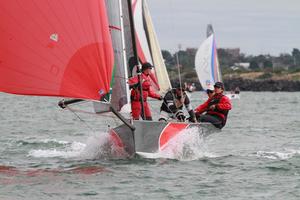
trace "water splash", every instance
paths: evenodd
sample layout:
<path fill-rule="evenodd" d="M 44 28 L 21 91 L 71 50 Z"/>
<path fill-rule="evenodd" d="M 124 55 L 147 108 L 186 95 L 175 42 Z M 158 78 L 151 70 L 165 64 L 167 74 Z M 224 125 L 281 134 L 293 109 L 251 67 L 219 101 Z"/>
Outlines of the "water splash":
<path fill-rule="evenodd" d="M 206 145 L 205 144 L 205 138 L 203 134 L 199 133 L 199 129 L 197 128 L 193 128 L 189 129 L 186 129 L 182 131 L 177 135 L 169 141 L 163 150 L 160 150 L 159 152 L 152 154 L 146 153 L 137 153 L 140 155 L 147 158 L 163 158 L 174 159 L 182 161 L 187 161 L 196 160 L 205 157 L 213 157 L 215 156 L 210 153 L 209 153 Z"/>
<path fill-rule="evenodd" d="M 80 154 L 81 159 L 82 158 L 89 159 L 97 159 L 116 158 L 123 158 L 128 157 L 127 153 L 123 150 L 125 149 L 119 147 L 112 142 L 109 134 L 107 133 L 103 133 L 105 134 L 99 134 L 88 138 L 86 147 L 85 148 Z"/>

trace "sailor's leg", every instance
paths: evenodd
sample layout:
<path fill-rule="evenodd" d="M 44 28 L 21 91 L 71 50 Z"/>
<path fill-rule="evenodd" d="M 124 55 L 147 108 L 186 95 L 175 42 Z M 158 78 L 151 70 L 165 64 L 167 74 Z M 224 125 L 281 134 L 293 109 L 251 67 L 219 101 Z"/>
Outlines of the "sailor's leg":
<path fill-rule="evenodd" d="M 144 108 L 145 112 L 146 120 L 151 121 L 152 121 L 152 117 L 150 109 L 147 101 L 145 101 L 144 104 Z"/>
<path fill-rule="evenodd" d="M 132 114 L 132 118 L 135 120 L 139 120 L 139 116 L 141 115 L 141 106 L 140 102 L 136 101 L 132 101 L 131 104 Z"/>
<path fill-rule="evenodd" d="M 223 120 L 220 118 L 216 116 L 208 115 L 201 115 L 199 119 L 200 119 L 200 122 L 208 122 L 212 124 L 216 127 L 221 129 L 223 126 Z"/>

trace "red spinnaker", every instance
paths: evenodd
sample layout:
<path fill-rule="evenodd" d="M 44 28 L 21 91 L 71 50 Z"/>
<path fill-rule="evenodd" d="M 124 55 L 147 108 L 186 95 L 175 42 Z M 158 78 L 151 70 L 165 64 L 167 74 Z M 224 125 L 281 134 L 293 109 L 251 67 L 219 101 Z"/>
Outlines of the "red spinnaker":
<path fill-rule="evenodd" d="M 113 53 L 106 10 L 105 1 L 99 0 L 32 0 L 28 1 L 16 0 L 4 0 L 0 2 L 0 91 L 16 94 L 50 96 L 58 96 L 99 100 L 101 96 L 109 92 L 113 66 Z"/>

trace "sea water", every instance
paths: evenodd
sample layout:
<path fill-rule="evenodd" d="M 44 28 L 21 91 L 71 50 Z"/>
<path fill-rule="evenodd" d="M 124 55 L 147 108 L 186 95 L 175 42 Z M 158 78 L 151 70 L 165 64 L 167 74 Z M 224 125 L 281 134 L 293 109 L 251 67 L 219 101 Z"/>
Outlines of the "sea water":
<path fill-rule="evenodd" d="M 101 116 L 85 113 L 62 110 L 57 106 L 58 98 L 17 96 L 0 93 L 0 199 L 9 200 L 28 199 L 32 200 L 49 199 L 214 199 L 300 199 L 300 93 L 273 92 L 242 92 L 239 100 L 232 100 L 233 109 L 229 114 L 227 124 L 222 131 L 210 135 L 206 137 L 199 137 L 196 130 L 191 130 L 187 135 L 172 139 L 170 146 L 150 159 L 142 155 L 130 159 L 123 157 L 115 157 L 113 148 L 107 145 L 107 129 L 121 123 L 110 115 Z M 192 103 L 194 107 L 204 101 L 206 97 L 200 92 L 191 93 Z M 158 116 L 159 101 L 151 101 L 151 106 L 154 117 Z"/>

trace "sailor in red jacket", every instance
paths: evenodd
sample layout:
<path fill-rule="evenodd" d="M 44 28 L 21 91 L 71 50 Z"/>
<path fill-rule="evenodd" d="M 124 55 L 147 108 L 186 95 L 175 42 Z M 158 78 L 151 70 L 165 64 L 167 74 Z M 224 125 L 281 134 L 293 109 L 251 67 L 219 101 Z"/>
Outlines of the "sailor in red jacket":
<path fill-rule="evenodd" d="M 223 96 L 224 86 L 222 82 L 216 82 L 214 86 L 214 90 L 215 94 L 211 97 L 204 103 L 200 105 L 195 109 L 195 113 L 198 121 L 203 122 L 209 122 L 213 124 L 217 128 L 221 129 L 225 126 L 229 109 L 230 111 L 232 107 L 229 98 L 224 95 Z M 202 115 L 201 114 L 203 113 L 206 112 L 206 114 Z"/>
<path fill-rule="evenodd" d="M 141 115 L 143 119 L 148 120 L 152 120 L 152 117 L 150 109 L 147 100 L 148 96 L 162 101 L 162 97 L 154 92 L 151 86 L 151 81 L 149 76 L 151 72 L 151 70 L 153 66 L 149 63 L 144 63 L 142 66 L 141 80 L 143 93 L 143 102 L 145 114 L 145 117 L 143 117 L 141 111 L 142 113 L 140 98 L 140 90 L 139 86 L 140 86 L 138 79 L 138 76 L 135 76 L 129 79 L 128 83 L 132 89 L 131 92 L 131 102 L 132 116 L 134 120 L 138 120 Z"/>

